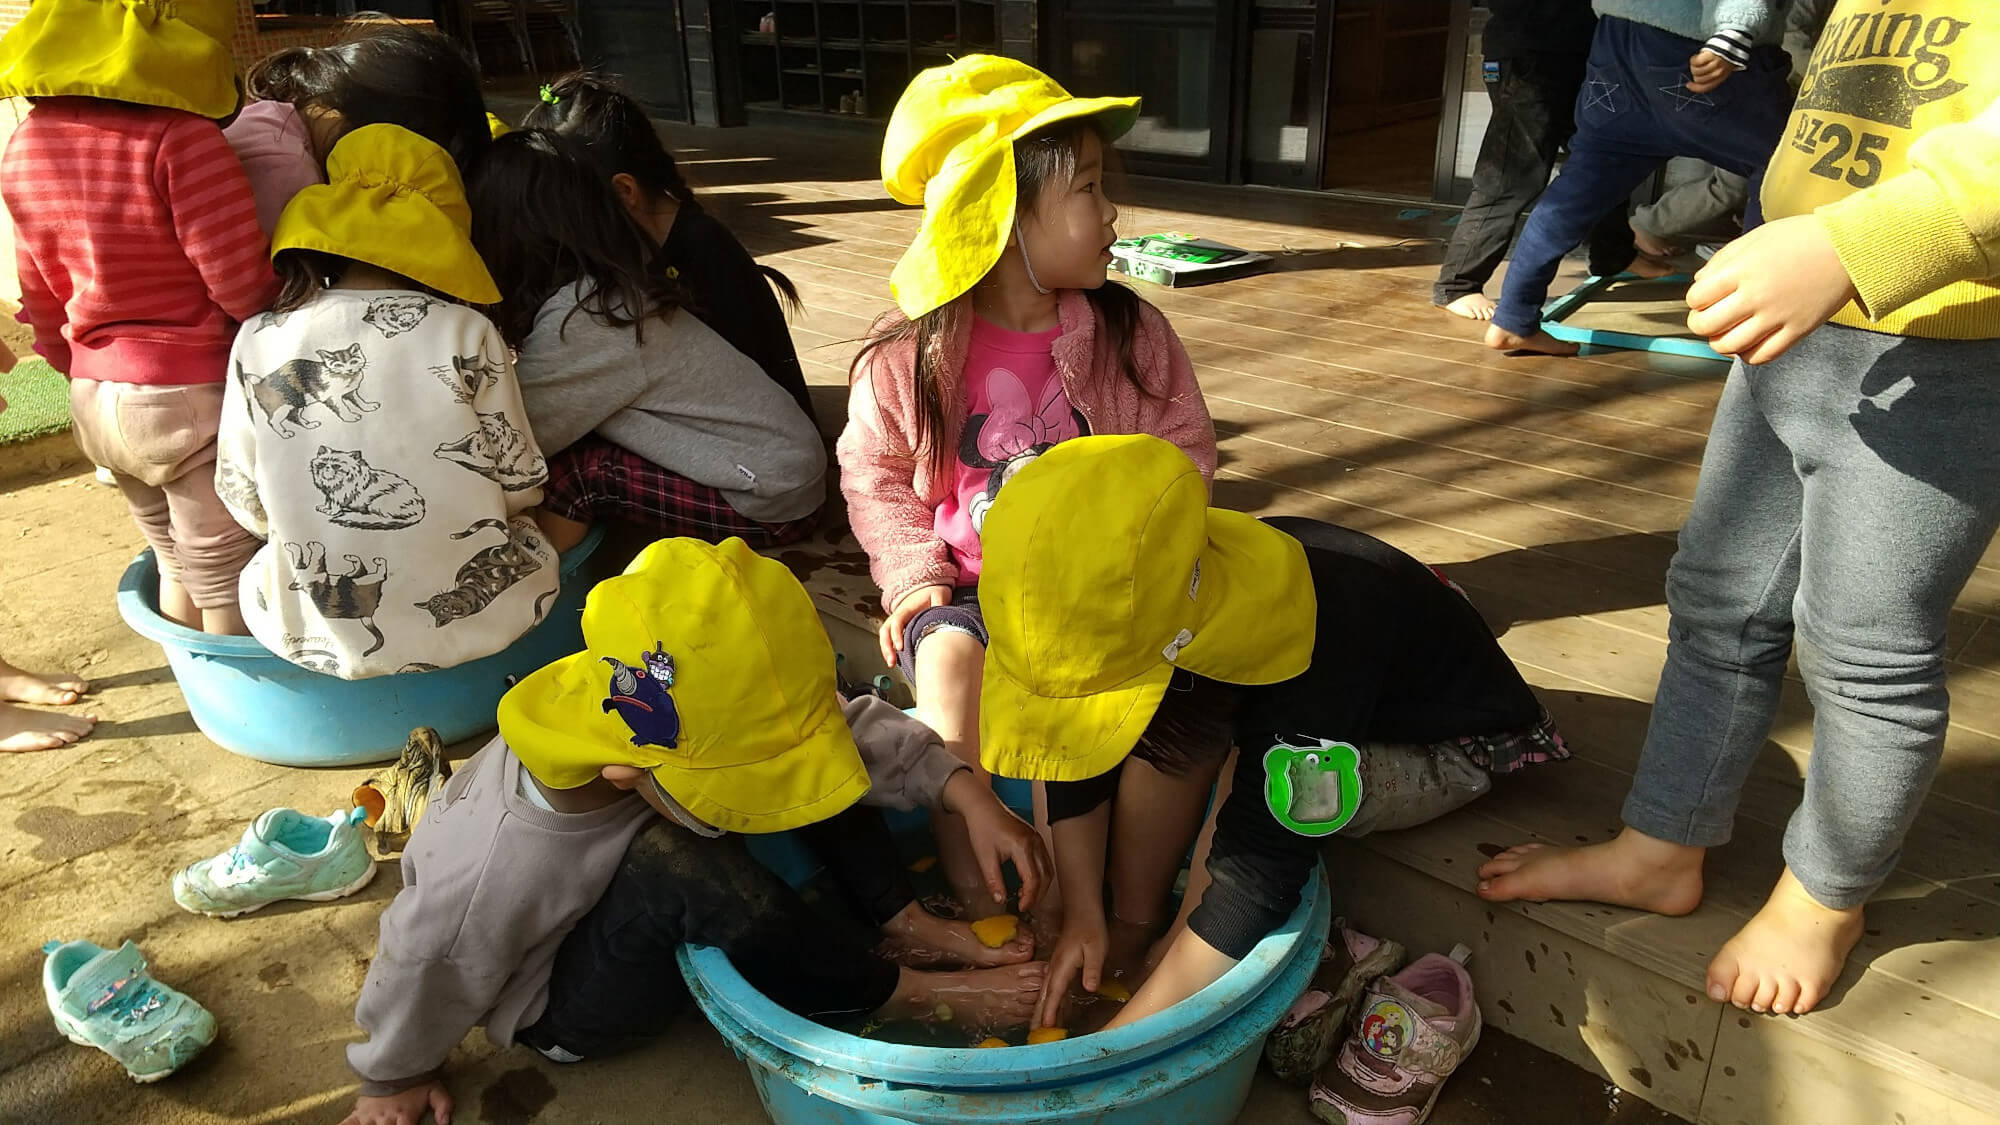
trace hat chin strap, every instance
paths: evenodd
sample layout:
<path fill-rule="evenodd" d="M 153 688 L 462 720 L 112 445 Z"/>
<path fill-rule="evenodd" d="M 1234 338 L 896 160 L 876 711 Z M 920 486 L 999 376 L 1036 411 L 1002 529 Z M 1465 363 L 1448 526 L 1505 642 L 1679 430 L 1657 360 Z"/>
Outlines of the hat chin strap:
<path fill-rule="evenodd" d="M 1040 283 L 1035 273 L 1028 253 L 1026 248 L 1025 239 L 1017 237 L 1016 242 L 1020 252 L 1025 271 L 1031 284 L 1040 295 L 1048 295 L 1051 291 Z"/>

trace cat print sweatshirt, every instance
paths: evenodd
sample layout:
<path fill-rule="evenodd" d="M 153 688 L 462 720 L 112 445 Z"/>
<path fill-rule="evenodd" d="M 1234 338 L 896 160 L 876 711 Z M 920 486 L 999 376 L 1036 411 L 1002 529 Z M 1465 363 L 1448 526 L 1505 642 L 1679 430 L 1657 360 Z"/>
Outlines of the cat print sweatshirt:
<path fill-rule="evenodd" d="M 509 353 L 496 327 L 470 309 L 415 292 L 333 289 L 292 313 L 263 313 L 244 323 L 231 352 L 216 466 L 216 492 L 241 525 L 266 541 L 241 575 L 239 604 L 252 633 L 272 651 L 303 667 L 349 679 L 450 667 L 501 651 L 543 618 L 558 592 L 558 556 L 525 512 L 540 500 L 547 469 L 527 423 Z"/>

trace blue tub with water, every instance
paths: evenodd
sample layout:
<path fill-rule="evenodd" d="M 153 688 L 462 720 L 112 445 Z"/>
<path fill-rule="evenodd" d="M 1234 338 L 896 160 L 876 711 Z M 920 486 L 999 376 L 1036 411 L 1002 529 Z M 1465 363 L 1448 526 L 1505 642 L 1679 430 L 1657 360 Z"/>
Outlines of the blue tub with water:
<path fill-rule="evenodd" d="M 350 681 L 308 670 L 280 658 L 252 637 L 213 635 L 179 626 L 158 614 L 158 573 L 152 551 L 144 551 L 129 565 L 118 586 L 119 613 L 132 629 L 162 646 L 196 725 L 209 739 L 238 754 L 278 765 L 298 767 L 354 766 L 395 758 L 416 726 L 432 726 L 447 745 L 493 730 L 496 707 L 510 676 L 521 676 L 582 648 L 581 613 L 589 583 L 583 567 L 603 537 L 596 528 L 561 558 L 561 590 L 544 621 L 500 653 L 452 668 Z"/>
<path fill-rule="evenodd" d="M 710 1020 L 744 1063 L 774 1125 L 964 1125 L 971 1122 L 1004 1122 L 1022 1125 L 1226 1125 L 1235 1120 L 1248 1096 L 1265 1037 L 1305 987 L 1315 969 L 1330 921 L 1329 898 L 1323 875 L 1316 870 L 1292 916 L 1223 977 L 1180 1005 L 1122 1028 L 1049 1044 L 992 1049 L 952 1049 L 879 1042 L 828 1028 L 784 1009 L 752 988 L 719 949 L 684 945 L 677 955 L 691 992 Z M 812 871 L 793 848 L 775 841 L 752 850 L 794 884 Z M 1001 796 L 1015 807 L 1025 804 L 1025 785 L 1000 783 Z"/>

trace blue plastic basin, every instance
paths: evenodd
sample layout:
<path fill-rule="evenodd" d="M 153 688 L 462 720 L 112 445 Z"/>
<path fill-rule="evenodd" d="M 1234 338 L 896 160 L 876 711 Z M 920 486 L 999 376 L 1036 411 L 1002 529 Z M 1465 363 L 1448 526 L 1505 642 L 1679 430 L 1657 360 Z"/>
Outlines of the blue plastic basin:
<path fill-rule="evenodd" d="M 431 726 L 448 745 L 493 729 L 497 703 L 508 687 L 507 676 L 521 676 L 582 648 L 581 614 L 588 583 L 579 579 L 584 565 L 603 537 L 594 527 L 582 542 L 561 557 L 562 589 L 544 621 L 499 653 L 452 668 L 350 681 L 308 670 L 276 656 L 252 637 L 212 635 L 183 627 L 163 618 L 157 610 L 158 573 L 152 551 L 143 551 L 126 570 L 118 587 L 120 615 L 133 630 L 162 645 L 194 721 L 204 734 L 228 750 L 262 761 L 293 767 L 355 766 L 396 757 L 414 726 Z"/>
<path fill-rule="evenodd" d="M 828 1028 L 785 1010 L 750 986 L 719 949 L 683 945 L 678 955 L 690 992 L 747 1068 L 774 1125 L 887 1125 L 897 1123 L 1009 1122 L 1024 1125 L 1083 1122 L 1093 1125 L 1226 1125 L 1236 1119 L 1248 1095 L 1265 1036 L 1305 987 L 1315 969 L 1330 919 L 1324 875 L 1316 871 L 1292 916 L 1222 978 L 1178 1006 L 1122 1028 L 1049 1044 L 998 1049 L 951 1049 L 878 1042 Z"/>

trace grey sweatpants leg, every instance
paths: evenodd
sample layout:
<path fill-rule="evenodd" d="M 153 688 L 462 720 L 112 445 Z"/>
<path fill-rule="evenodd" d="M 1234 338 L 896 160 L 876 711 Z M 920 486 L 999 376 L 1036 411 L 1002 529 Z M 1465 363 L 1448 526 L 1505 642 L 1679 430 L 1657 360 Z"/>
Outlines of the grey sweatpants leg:
<path fill-rule="evenodd" d="M 1816 331 L 1772 364 L 1733 367 L 1718 407 L 1691 512 L 1668 575 L 1669 644 L 1646 743 L 1624 812 L 1625 823 L 1650 837 L 1707 847 L 1727 842 L 1742 784 L 1771 727 L 1787 655 L 1796 636 L 1800 670 L 1814 709 L 1814 739 L 1803 801 L 1785 832 L 1784 858 L 1813 897 L 1833 909 L 1860 905 L 1887 876 L 1937 766 L 1949 714 L 1943 655 L 1947 615 L 2000 520 L 2000 341 L 1945 341 L 1895 337 L 1829 325 Z"/>

